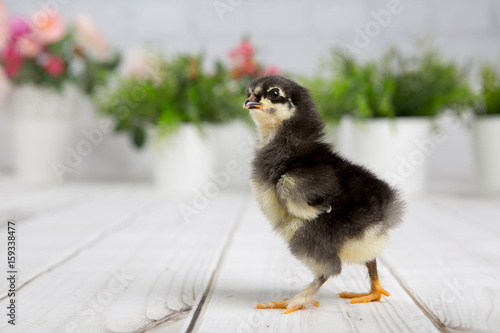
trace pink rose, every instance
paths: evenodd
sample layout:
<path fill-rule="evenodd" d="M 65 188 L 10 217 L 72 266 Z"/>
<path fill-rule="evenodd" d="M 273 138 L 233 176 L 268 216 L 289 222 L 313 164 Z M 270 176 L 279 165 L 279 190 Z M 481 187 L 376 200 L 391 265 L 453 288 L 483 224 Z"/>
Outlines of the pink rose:
<path fill-rule="evenodd" d="M 31 33 L 31 29 L 29 23 L 25 18 L 19 17 L 12 17 L 8 19 L 8 29 L 10 34 L 11 42 L 15 42 L 20 38 L 28 35 Z"/>
<path fill-rule="evenodd" d="M 15 45 L 11 44 L 3 53 L 1 58 L 3 59 L 5 74 L 10 78 L 15 78 L 19 73 L 22 68 L 24 61 L 22 57 L 19 53 Z"/>
<path fill-rule="evenodd" d="M 62 76 L 65 72 L 66 68 L 66 65 L 64 61 L 60 56 L 54 55 L 49 55 L 47 60 L 44 66 L 45 71 L 50 75 L 54 77 L 58 77 Z"/>
<path fill-rule="evenodd" d="M 32 24 L 35 36 L 35 38 L 45 45 L 57 42 L 63 39 L 66 33 L 66 29 L 63 21 L 61 17 L 57 13 L 51 12 L 40 11 L 33 14 L 32 19 Z"/>
<path fill-rule="evenodd" d="M 42 46 L 36 41 L 32 38 L 28 36 L 20 38 L 17 42 L 17 45 L 19 52 L 23 57 L 28 58 L 34 58 L 38 56 L 42 51 Z"/>
<path fill-rule="evenodd" d="M 74 20 L 75 30 L 75 39 L 77 46 L 84 50 L 92 58 L 100 62 L 105 62 L 110 60 L 111 56 L 110 47 L 108 42 L 104 36 L 98 30 L 89 16 L 85 15 L 80 15 Z"/>
<path fill-rule="evenodd" d="M 230 52 L 229 57 L 237 61 L 243 61 L 248 60 L 252 58 L 254 54 L 254 50 L 252 45 L 251 44 L 248 40 L 244 39 L 240 43 L 237 47 Z"/>

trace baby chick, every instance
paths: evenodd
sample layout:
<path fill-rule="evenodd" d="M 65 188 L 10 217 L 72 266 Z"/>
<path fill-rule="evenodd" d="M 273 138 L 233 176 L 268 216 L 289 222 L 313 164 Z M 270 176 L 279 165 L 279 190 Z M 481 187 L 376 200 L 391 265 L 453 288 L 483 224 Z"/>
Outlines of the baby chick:
<path fill-rule="evenodd" d="M 367 293 L 340 293 L 339 297 L 351 299 L 351 303 L 361 303 L 380 300 L 382 295 L 391 296 L 380 285 L 377 272 L 376 258 L 387 245 L 389 238 L 389 231 L 401 222 L 404 205 L 397 191 L 363 167 L 352 163 L 333 151 L 333 147 L 323 141 L 324 125 L 307 90 L 293 81 L 274 75 L 255 79 L 248 88 L 246 101 L 243 107 L 249 110 L 258 130 L 258 139 L 253 160 L 251 181 L 253 190 L 260 207 L 276 231 L 287 243 L 291 253 L 309 268 L 315 276 L 314 281 L 293 298 L 275 302 L 256 304 L 259 309 L 279 308 L 288 313 L 302 309 L 309 304 L 320 305 L 312 298 L 329 277 L 341 274 L 342 263 L 361 263 L 367 266 L 371 284 L 371 291 Z"/>

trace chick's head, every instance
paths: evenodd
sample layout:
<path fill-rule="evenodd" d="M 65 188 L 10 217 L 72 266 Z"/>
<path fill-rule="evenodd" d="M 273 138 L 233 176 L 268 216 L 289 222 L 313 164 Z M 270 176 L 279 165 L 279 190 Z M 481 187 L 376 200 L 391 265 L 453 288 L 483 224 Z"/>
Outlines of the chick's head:
<path fill-rule="evenodd" d="M 243 105 L 244 108 L 249 109 L 253 120 L 256 124 L 259 130 L 266 132 L 273 132 L 285 121 L 293 117 L 297 117 L 309 112 L 315 112 L 314 106 L 307 90 L 293 81 L 277 75 L 271 75 L 255 79 L 249 86 L 247 90 L 247 99 Z"/>

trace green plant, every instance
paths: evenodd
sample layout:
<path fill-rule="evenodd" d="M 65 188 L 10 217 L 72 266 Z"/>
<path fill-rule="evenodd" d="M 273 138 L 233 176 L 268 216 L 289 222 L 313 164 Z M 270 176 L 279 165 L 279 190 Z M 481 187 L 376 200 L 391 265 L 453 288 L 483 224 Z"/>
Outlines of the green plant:
<path fill-rule="evenodd" d="M 98 103 L 103 114 L 110 116 L 116 121 L 116 130 L 130 133 L 134 143 L 138 147 L 142 147 L 147 138 L 147 129 L 153 127 L 163 134 L 171 133 L 183 123 L 191 123 L 199 126 L 205 123 L 223 123 L 245 115 L 241 108 L 241 101 L 236 102 L 233 92 L 229 83 L 229 74 L 222 64 L 217 63 L 213 73 L 206 72 L 203 68 L 203 60 L 201 56 L 180 55 L 171 60 L 158 56 L 153 65 L 154 73 L 146 77 L 137 77 L 131 76 L 120 79 L 114 88 L 101 94 L 98 99 Z"/>
<path fill-rule="evenodd" d="M 481 72 L 482 85 L 481 98 L 481 102 L 476 109 L 477 114 L 500 114 L 500 74 L 496 71 L 492 65 L 487 64 L 483 66 Z"/>
<path fill-rule="evenodd" d="M 393 48 L 388 51 L 382 61 L 382 75 L 390 78 L 394 86 L 391 102 L 395 110 L 397 116 L 422 116 L 433 117 L 446 108 L 452 108 L 458 111 L 464 108 L 472 106 L 476 101 L 469 85 L 466 70 L 454 62 L 443 59 L 438 51 L 425 45 L 420 45 L 422 52 L 409 56 L 404 56 L 400 50 Z"/>
<path fill-rule="evenodd" d="M 443 60 L 437 51 L 430 49 L 425 49 L 420 53 L 410 56 L 405 56 L 397 48 L 391 48 L 382 58 L 379 62 L 373 61 L 362 63 L 358 62 L 353 56 L 336 50 L 328 63 L 327 76 L 316 79 L 312 86 L 312 92 L 319 102 L 319 108 L 326 118 L 337 119 L 344 114 L 352 112 L 357 118 L 378 117 L 387 117 L 434 116 L 447 107 L 452 107 L 458 109 L 472 105 L 474 101 L 474 96 L 470 89 L 465 71 L 454 63 Z"/>
<path fill-rule="evenodd" d="M 337 123 L 343 115 L 353 113 L 359 117 L 386 116 L 393 116 L 394 112 L 390 100 L 393 89 L 392 82 L 385 77 L 381 76 L 374 62 L 363 64 L 358 63 L 351 55 L 338 51 L 334 51 L 331 57 L 326 63 L 322 64 L 321 73 L 308 81 L 307 84 L 319 111 L 327 121 Z"/>
<path fill-rule="evenodd" d="M 355 58 L 348 54 L 338 51 L 334 51 L 331 57 L 321 67 L 321 74 L 317 75 L 313 79 L 306 80 L 311 93 L 320 113 L 330 122 L 338 122 L 343 115 L 352 113 L 359 117 L 388 116 L 394 116 L 394 111 L 390 102 L 392 94 L 393 88 L 392 82 L 387 77 L 383 77 L 374 62 L 370 62 L 363 64 L 358 63 Z"/>

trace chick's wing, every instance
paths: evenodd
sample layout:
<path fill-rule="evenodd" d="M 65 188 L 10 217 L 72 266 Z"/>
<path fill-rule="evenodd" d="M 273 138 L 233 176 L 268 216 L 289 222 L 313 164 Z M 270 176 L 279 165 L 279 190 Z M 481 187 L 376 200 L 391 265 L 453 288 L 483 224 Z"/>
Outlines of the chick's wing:
<path fill-rule="evenodd" d="M 282 175 L 278 182 L 276 187 L 278 198 L 291 214 L 299 218 L 308 219 L 312 219 L 322 213 L 328 213 L 335 207 L 332 207 L 333 198 L 340 192 L 340 188 L 337 179 L 334 168 L 329 165 L 323 164 L 317 164 L 317 165 L 298 168 L 293 169 Z"/>

